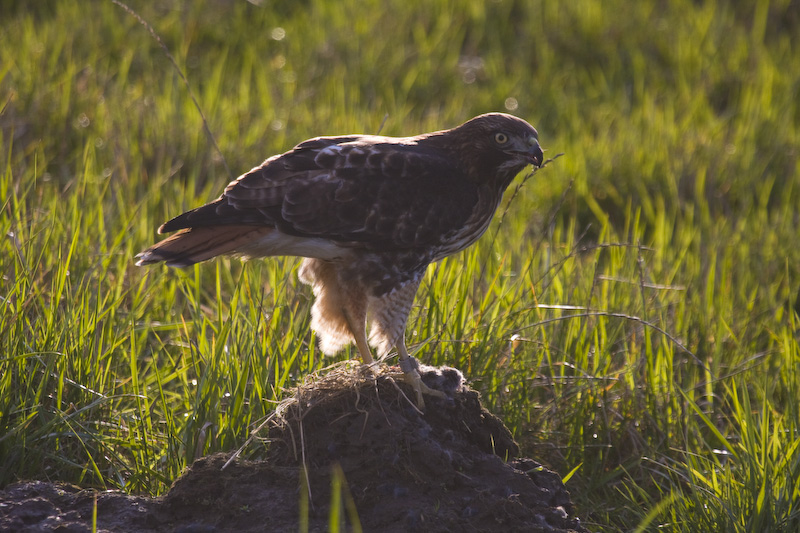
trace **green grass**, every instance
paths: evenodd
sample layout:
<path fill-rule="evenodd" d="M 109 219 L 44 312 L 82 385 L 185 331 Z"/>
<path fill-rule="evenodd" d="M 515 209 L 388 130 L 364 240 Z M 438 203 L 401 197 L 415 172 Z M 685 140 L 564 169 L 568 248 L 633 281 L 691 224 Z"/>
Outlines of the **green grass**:
<path fill-rule="evenodd" d="M 24 478 L 50 479 L 159 495 L 196 456 L 239 447 L 292 384 L 326 365 L 309 328 L 310 290 L 297 283 L 294 258 L 241 263 L 224 259 L 185 270 L 134 267 L 133 255 L 151 243 L 160 222 L 215 197 L 234 175 L 313 135 L 376 131 L 397 136 L 452 126 L 476 114 L 509 107 L 536 125 L 549 155 L 566 154 L 527 181 L 476 247 L 431 267 L 418 295 L 407 332 L 410 346 L 426 363 L 458 366 L 514 432 L 524 451 L 565 475 L 581 516 L 597 530 L 794 531 L 800 528 L 800 363 L 798 304 L 800 281 L 800 106 L 800 20 L 794 0 L 697 2 L 394 1 L 292 2 L 164 2 L 129 2 L 156 30 L 184 72 L 219 146 L 216 152 L 186 87 L 157 42 L 137 20 L 110 2 L 9 2 L 0 24 L 0 486 Z"/>

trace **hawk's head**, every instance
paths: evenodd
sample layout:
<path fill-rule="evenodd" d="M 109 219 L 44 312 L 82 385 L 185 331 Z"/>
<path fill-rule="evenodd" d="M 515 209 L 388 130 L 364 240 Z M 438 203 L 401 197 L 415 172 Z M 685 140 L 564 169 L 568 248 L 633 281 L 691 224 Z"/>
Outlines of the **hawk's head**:
<path fill-rule="evenodd" d="M 471 180 L 494 183 L 503 190 L 519 172 L 528 165 L 540 166 L 543 161 L 543 153 L 538 141 L 538 132 L 526 121 L 508 114 L 498 113 L 491 113 L 478 116 L 455 128 L 438 133 L 438 141 L 447 143 L 447 148 L 455 152 L 463 168 Z"/>

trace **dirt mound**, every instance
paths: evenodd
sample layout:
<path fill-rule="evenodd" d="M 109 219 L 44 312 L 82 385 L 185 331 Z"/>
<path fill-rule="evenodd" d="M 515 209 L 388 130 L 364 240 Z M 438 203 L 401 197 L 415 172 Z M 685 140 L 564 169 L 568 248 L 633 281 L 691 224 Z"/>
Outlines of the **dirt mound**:
<path fill-rule="evenodd" d="M 411 391 L 384 375 L 374 380 L 352 365 L 341 365 L 321 378 L 310 378 L 291 399 L 281 405 L 268 435 L 270 442 L 266 456 L 259 460 L 236 459 L 223 468 L 231 455 L 217 454 L 198 460 L 178 479 L 165 497 L 152 499 L 110 492 L 98 493 L 67 485 L 36 482 L 14 484 L 0 492 L 0 531 L 90 531 L 93 505 L 97 497 L 98 531 L 133 532 L 297 531 L 305 520 L 310 531 L 327 531 L 333 510 L 338 511 L 343 530 L 386 531 L 587 531 L 571 516 L 571 501 L 558 475 L 529 459 L 514 459 L 519 450 L 506 427 L 480 405 L 478 394 L 462 385 L 461 374 L 452 369 L 428 369 L 423 378 L 430 387 L 449 391 L 450 401 L 426 397 L 427 409 L 421 414 L 407 398 Z"/>

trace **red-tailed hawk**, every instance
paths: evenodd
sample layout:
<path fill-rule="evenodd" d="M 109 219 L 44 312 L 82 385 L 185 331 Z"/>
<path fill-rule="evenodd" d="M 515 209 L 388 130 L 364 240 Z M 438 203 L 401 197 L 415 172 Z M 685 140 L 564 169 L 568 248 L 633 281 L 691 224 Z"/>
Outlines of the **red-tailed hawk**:
<path fill-rule="evenodd" d="M 395 345 L 405 377 L 417 391 L 417 403 L 423 406 L 422 393 L 442 395 L 421 383 L 415 360 L 409 355 L 404 342 L 405 325 L 417 288 L 428 265 L 473 244 L 486 230 L 510 182 L 528 164 L 541 166 L 543 159 L 537 132 L 527 121 L 505 114 L 494 113 L 478 116 L 453 129 L 400 138 L 368 135 L 311 138 L 283 154 L 274 156 L 229 184 L 217 200 L 172 219 L 159 227 L 159 233 L 178 232 L 137 255 L 139 266 L 159 262 L 184 267 L 225 253 L 249 258 L 281 255 L 304 256 L 299 272 L 300 280 L 314 288 L 311 328 L 319 335 L 321 351 L 330 355 L 354 341 L 365 364 L 373 363 L 370 344 L 381 358 Z"/>

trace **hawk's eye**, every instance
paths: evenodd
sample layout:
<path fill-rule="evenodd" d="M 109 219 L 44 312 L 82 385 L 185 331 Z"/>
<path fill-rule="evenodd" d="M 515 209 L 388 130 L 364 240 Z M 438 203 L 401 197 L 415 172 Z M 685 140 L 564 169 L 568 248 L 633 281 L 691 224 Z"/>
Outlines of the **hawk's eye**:
<path fill-rule="evenodd" d="M 506 134 L 502 132 L 497 132 L 499 133 L 496 133 L 494 138 L 497 143 L 501 145 L 507 143 L 509 139 L 507 134 Z"/>

